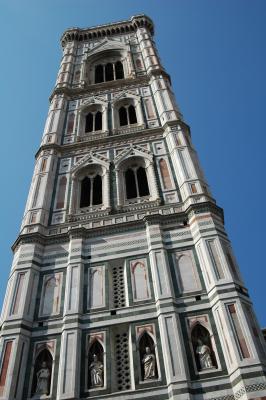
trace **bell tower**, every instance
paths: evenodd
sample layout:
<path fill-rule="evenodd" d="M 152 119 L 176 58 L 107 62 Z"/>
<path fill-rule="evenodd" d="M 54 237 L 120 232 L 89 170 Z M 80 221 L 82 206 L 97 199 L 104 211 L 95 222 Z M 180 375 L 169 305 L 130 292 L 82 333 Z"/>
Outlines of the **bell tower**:
<path fill-rule="evenodd" d="M 54 89 L 50 98 L 50 105 L 40 147 L 37 152 L 34 172 L 19 236 L 13 246 L 14 256 L 1 317 L 0 366 L 0 400 L 51 399 L 63 400 L 94 399 L 201 400 L 266 400 L 265 357 L 265 344 L 224 226 L 223 211 L 212 197 L 193 146 L 189 126 L 185 123 L 174 98 L 170 77 L 163 67 L 156 48 L 153 22 L 146 15 L 137 15 L 127 20 L 84 29 L 76 28 L 67 29 L 61 37 L 62 58 Z"/>

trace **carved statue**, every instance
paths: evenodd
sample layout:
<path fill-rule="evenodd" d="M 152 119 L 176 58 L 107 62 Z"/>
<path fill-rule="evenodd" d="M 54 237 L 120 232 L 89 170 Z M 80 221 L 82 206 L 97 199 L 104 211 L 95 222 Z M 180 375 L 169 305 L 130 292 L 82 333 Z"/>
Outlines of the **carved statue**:
<path fill-rule="evenodd" d="M 201 368 L 202 369 L 206 369 L 215 367 L 214 366 L 211 357 L 211 352 L 210 348 L 206 345 L 199 339 L 197 342 L 198 344 L 196 350 L 196 354 L 198 355 Z"/>
<path fill-rule="evenodd" d="M 155 357 L 151 352 L 150 346 L 145 348 L 146 352 L 142 360 L 142 362 L 144 366 L 144 380 L 152 379 L 156 377 L 156 362 Z"/>
<path fill-rule="evenodd" d="M 46 362 L 44 362 L 46 361 L 42 362 L 42 367 L 37 373 L 37 382 L 35 394 L 42 394 L 49 395 L 50 380 L 51 374 Z"/>
<path fill-rule="evenodd" d="M 102 387 L 103 385 L 103 365 L 99 360 L 98 362 L 98 358 L 96 354 L 94 354 L 93 357 L 93 361 L 90 365 L 89 367 L 91 379 L 91 386 L 94 387 Z"/>

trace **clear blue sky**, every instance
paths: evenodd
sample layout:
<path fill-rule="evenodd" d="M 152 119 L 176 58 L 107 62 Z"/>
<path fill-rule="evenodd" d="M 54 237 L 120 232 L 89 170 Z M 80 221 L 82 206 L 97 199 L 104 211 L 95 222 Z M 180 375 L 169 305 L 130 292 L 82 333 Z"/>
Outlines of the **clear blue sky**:
<path fill-rule="evenodd" d="M 266 198 L 265 187 L 265 136 L 266 58 L 265 51 L 266 23 L 266 1 L 254 0 L 133 0 L 47 0 L 43 1 L 29 0 L 0 0 L 1 61 L 1 89 L 0 93 L 1 117 L 1 219 L 0 253 L 1 257 L 0 305 L 3 299 L 12 257 L 10 247 L 17 236 L 33 170 L 35 153 L 39 145 L 48 107 L 48 99 L 54 84 L 61 56 L 59 38 L 66 28 L 75 26 L 85 27 L 128 18 L 133 14 L 147 13 L 155 22 L 155 37 L 163 64 L 171 76 L 177 100 L 186 121 L 191 127 L 193 140 L 207 178 L 217 202 L 225 210 L 225 224 L 246 283 L 251 295 L 261 325 L 266 326 L 265 300 L 266 280 L 265 257 L 265 211 L 263 207 Z"/>

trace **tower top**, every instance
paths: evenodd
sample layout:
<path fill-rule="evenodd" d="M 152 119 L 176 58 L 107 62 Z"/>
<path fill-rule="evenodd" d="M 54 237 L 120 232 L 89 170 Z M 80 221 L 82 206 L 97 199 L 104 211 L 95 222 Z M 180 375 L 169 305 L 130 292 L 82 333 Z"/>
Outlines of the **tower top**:
<path fill-rule="evenodd" d="M 97 38 L 107 37 L 119 34 L 123 34 L 132 32 L 136 31 L 140 27 L 146 27 L 153 36 L 154 32 L 154 26 L 153 22 L 149 17 L 144 14 L 141 14 L 133 16 L 127 20 L 111 23 L 96 26 L 88 28 L 81 28 L 75 27 L 69 28 L 65 31 L 61 37 L 61 44 L 63 48 L 67 42 L 70 42 L 76 40 L 81 42 Z"/>

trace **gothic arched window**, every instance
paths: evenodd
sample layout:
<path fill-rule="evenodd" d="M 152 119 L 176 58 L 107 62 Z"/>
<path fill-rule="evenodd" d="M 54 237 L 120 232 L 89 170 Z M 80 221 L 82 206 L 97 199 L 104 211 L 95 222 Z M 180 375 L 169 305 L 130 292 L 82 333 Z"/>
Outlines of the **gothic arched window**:
<path fill-rule="evenodd" d="M 119 108 L 119 118 L 120 126 L 124 126 L 133 124 L 137 123 L 136 111 L 134 106 L 132 104 L 128 106 L 123 106 Z"/>
<path fill-rule="evenodd" d="M 95 205 L 103 204 L 102 203 L 102 177 L 98 174 L 94 176 L 85 176 L 81 182 L 80 203 L 80 208 L 89 207 Z"/>
<path fill-rule="evenodd" d="M 116 61 L 118 62 L 109 62 L 106 64 L 99 64 L 95 66 L 95 83 L 98 83 L 111 81 L 120 79 L 124 79 L 124 70 L 123 65 L 121 61 Z"/>
<path fill-rule="evenodd" d="M 144 168 L 141 166 L 137 166 L 139 167 L 130 167 L 125 171 L 126 191 L 126 195 L 127 199 L 130 199 L 149 195 L 149 190 L 146 172 Z"/>
<path fill-rule="evenodd" d="M 100 130 L 102 130 L 102 113 L 99 111 L 95 112 L 90 112 L 86 115 L 85 120 L 85 133 L 88 133 Z"/>
<path fill-rule="evenodd" d="M 122 63 L 119 61 L 117 61 L 115 65 L 115 73 L 116 79 L 123 79 L 124 77 L 124 72 Z"/>

